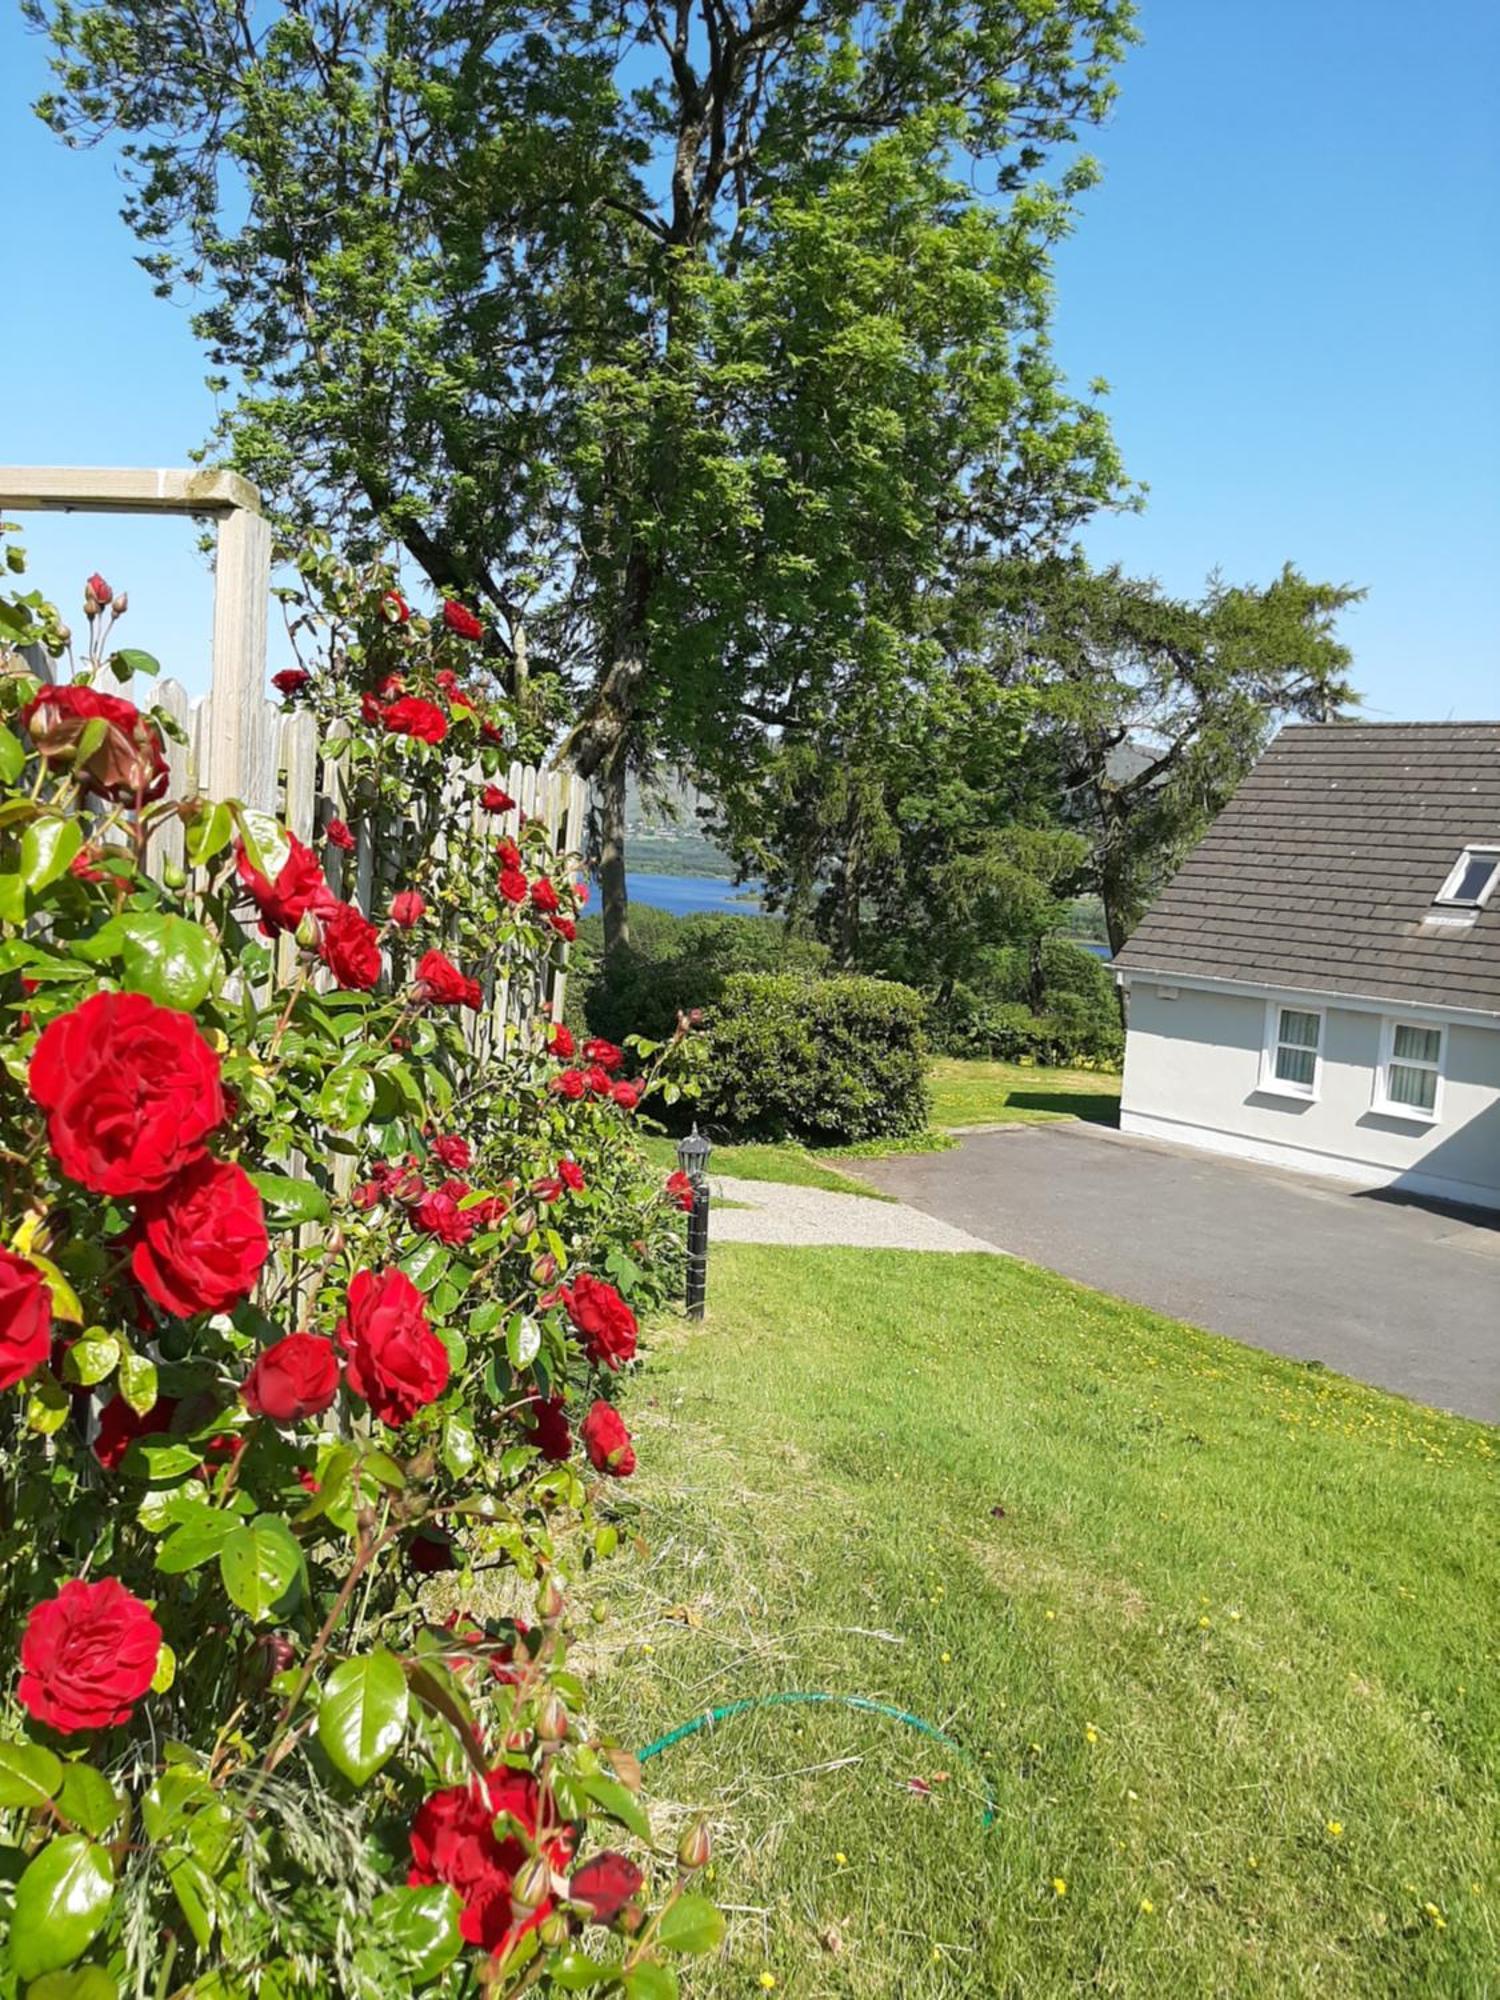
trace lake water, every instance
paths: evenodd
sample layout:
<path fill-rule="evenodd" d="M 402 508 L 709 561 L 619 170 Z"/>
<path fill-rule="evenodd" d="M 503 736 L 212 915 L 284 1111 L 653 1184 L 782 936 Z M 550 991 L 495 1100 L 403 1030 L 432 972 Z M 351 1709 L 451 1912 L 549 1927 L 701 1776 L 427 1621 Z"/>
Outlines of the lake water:
<path fill-rule="evenodd" d="M 737 914 L 758 914 L 761 908 L 757 884 L 735 885 L 719 879 L 627 872 L 627 888 L 631 902 L 651 906 L 680 916 L 706 912 L 725 912 Z"/>

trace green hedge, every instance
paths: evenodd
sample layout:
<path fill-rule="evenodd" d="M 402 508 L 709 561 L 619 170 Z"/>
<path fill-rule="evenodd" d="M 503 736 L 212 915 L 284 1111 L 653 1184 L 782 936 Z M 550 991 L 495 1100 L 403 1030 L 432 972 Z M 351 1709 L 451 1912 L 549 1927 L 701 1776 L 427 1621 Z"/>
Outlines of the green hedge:
<path fill-rule="evenodd" d="M 959 985 L 949 1000 L 931 1009 L 927 1028 L 934 1047 L 942 1054 L 1012 1061 L 1028 1058 L 1044 1064 L 1117 1066 L 1123 1060 L 1123 1034 L 1112 976 L 1108 964 L 1063 937 L 1046 939 L 1042 949 L 1043 1007 L 1037 1014 L 1027 1002 L 1029 959 L 1024 947 L 1004 947 L 989 954 L 981 980 Z"/>
<path fill-rule="evenodd" d="M 926 1080 L 925 1004 L 920 995 L 900 984 L 859 976 L 811 977 L 737 972 L 727 977 L 707 1020 L 707 1080 L 697 1113 L 718 1136 L 838 1144 L 917 1133 L 926 1126 L 930 1103 Z"/>
<path fill-rule="evenodd" d="M 591 1032 L 617 1042 L 631 1032 L 659 1039 L 671 1034 L 679 1011 L 710 1007 L 718 1001 L 727 978 L 739 972 L 821 974 L 829 962 L 827 946 L 789 933 L 779 917 L 708 912 L 680 918 L 647 906 L 634 906 L 631 915 L 631 945 L 604 969 L 593 933 L 599 919 L 590 917 L 580 928 L 583 962 L 574 961 L 573 979 L 584 1021 Z"/>

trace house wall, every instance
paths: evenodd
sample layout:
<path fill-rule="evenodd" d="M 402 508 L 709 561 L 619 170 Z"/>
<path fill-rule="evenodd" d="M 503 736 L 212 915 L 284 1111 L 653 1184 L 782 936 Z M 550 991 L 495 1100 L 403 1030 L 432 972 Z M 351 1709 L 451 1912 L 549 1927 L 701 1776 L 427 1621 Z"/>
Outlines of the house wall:
<path fill-rule="evenodd" d="M 1261 1088 L 1269 994 L 1177 986 L 1175 999 L 1164 996 L 1165 983 L 1137 974 L 1130 979 L 1127 1047 L 1122 1096 L 1122 1129 L 1367 1184 L 1393 1184 L 1449 1199 L 1500 1206 L 1500 1029 L 1447 1021 L 1438 1122 L 1431 1125 L 1374 1108 L 1373 1099 L 1383 1033 L 1383 1015 L 1329 1003 L 1325 1006 L 1318 1094 L 1315 1101 L 1276 1095 Z M 1287 1005 L 1316 1004 L 1287 993 Z"/>

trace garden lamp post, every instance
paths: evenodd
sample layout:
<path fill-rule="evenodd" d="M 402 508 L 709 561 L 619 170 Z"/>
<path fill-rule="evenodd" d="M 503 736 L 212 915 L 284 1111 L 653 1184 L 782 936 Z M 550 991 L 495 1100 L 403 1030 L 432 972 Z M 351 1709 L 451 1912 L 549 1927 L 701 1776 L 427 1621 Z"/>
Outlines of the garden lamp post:
<path fill-rule="evenodd" d="M 710 1142 L 700 1134 L 695 1122 L 689 1135 L 677 1144 L 678 1165 L 692 1185 L 693 1203 L 688 1215 L 685 1298 L 687 1314 L 700 1320 L 705 1312 L 709 1209 L 710 1198 L 707 1171 L 712 1149 Z"/>

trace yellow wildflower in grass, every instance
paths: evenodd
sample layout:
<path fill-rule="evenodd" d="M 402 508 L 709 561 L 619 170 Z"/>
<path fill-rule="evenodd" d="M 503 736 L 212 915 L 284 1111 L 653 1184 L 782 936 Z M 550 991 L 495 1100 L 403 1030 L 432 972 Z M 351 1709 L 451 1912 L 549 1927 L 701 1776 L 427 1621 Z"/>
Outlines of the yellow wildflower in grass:
<path fill-rule="evenodd" d="M 1055 1877 L 1051 1883 L 1056 1896 L 1061 1897 L 1066 1894 L 1068 1885 L 1065 1879 L 1060 1877 Z"/>
<path fill-rule="evenodd" d="M 759 1983 L 764 1990 L 769 1991 L 773 1990 L 778 1983 L 775 1975 L 767 1969 L 759 1975 Z"/>
<path fill-rule="evenodd" d="M 1096 1727 L 1092 1724 L 1087 1724 L 1085 1730 L 1086 1741 L 1092 1744 L 1098 1742 L 1098 1732 Z"/>
<path fill-rule="evenodd" d="M 1343 1822 L 1336 1820 L 1330 1820 L 1326 1822 L 1325 1830 L 1330 1839 L 1337 1839 L 1341 1837 L 1344 1831 Z"/>
<path fill-rule="evenodd" d="M 1142 1898 L 1139 1907 L 1141 1912 L 1148 1915 L 1154 1913 L 1154 1903 L 1148 1898 Z"/>
<path fill-rule="evenodd" d="M 843 1867 L 847 1865 L 847 1857 L 844 1852 L 840 1851 L 835 1854 L 835 1862 L 837 1867 Z"/>
<path fill-rule="evenodd" d="M 1437 1930 L 1446 1928 L 1446 1922 L 1439 1908 L 1433 1903 L 1429 1901 L 1423 1904 L 1424 1912 Z"/>
<path fill-rule="evenodd" d="M 945 1651 L 940 1654 L 940 1663 L 947 1664 L 951 1663 L 951 1654 Z"/>

